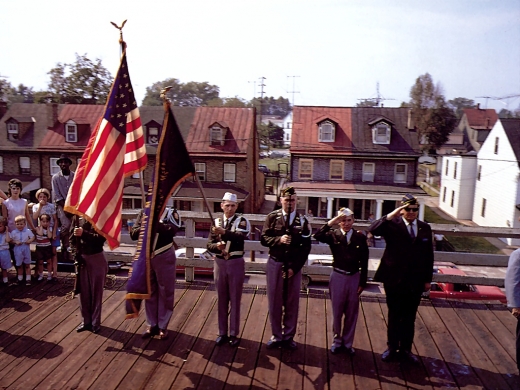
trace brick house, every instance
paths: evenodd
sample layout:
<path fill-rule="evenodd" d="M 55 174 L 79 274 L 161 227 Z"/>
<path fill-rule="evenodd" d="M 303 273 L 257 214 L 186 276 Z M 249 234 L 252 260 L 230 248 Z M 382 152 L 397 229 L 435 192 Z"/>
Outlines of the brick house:
<path fill-rule="evenodd" d="M 297 207 L 300 212 L 311 210 L 313 215 L 330 218 L 339 207 L 348 207 L 353 210 L 356 218 L 367 219 L 370 213 L 379 217 L 393 210 L 406 192 L 417 196 L 420 202 L 420 218 L 424 212 L 423 200 L 426 195 L 423 190 L 416 185 L 418 159 L 421 155 L 417 131 L 413 125 L 411 113 L 408 108 L 364 107 L 325 107 L 295 106 L 293 110 L 293 124 L 290 150 L 291 154 L 291 177 L 287 184 L 296 188 L 299 198 Z"/>

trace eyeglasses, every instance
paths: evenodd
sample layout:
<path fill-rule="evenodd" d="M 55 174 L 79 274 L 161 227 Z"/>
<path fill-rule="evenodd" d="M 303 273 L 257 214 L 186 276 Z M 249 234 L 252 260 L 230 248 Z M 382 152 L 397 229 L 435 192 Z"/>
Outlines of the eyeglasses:
<path fill-rule="evenodd" d="M 406 207 L 403 209 L 408 212 L 417 212 L 418 210 L 418 208 L 414 208 Z"/>

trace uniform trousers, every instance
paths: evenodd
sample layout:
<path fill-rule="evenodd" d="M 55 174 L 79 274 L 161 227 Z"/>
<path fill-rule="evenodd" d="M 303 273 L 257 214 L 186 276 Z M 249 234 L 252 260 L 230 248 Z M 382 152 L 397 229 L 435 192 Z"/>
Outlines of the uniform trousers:
<path fill-rule="evenodd" d="M 80 308 L 84 324 L 96 327 L 100 326 L 101 320 L 101 315 L 103 296 L 103 291 L 108 270 L 108 264 L 103 252 L 91 255 L 82 255 L 85 263 L 81 268 L 79 280 L 80 286 Z"/>
<path fill-rule="evenodd" d="M 329 287 L 333 317 L 333 326 L 332 328 L 334 336 L 332 346 L 344 346 L 348 348 L 352 347 L 359 310 L 359 298 L 357 290 L 359 286 L 360 274 L 359 272 L 353 275 L 346 275 L 333 271 L 330 276 Z"/>
<path fill-rule="evenodd" d="M 148 325 L 152 327 L 157 327 L 160 329 L 167 329 L 170 320 L 173 313 L 174 303 L 174 297 L 176 278 L 176 257 L 173 247 L 155 256 L 151 260 L 150 274 L 151 282 L 151 294 L 149 299 L 145 300 L 145 311 Z"/>
<path fill-rule="evenodd" d="M 412 346 L 414 335 L 414 329 L 416 314 L 421 299 L 422 291 L 418 286 L 411 288 L 405 288 L 402 286 L 388 286 L 384 284 L 388 310 L 388 327 L 387 331 L 388 343 L 388 347 L 393 350 L 397 350 L 410 352 Z"/>
<path fill-rule="evenodd" d="M 277 341 L 289 340 L 293 338 L 296 332 L 299 307 L 299 300 L 301 285 L 301 271 L 295 274 L 287 280 L 287 290 L 284 295 L 284 279 L 282 278 L 283 262 L 277 262 L 269 256 L 266 272 L 267 296 L 270 322 L 272 330 L 272 340 Z"/>
<path fill-rule="evenodd" d="M 219 336 L 228 335 L 228 311 L 229 313 L 229 336 L 238 336 L 240 329 L 240 309 L 243 286 L 245 278 L 245 262 L 243 257 L 226 260 L 216 257 L 214 263 L 214 278 L 218 299 L 218 320 Z"/>

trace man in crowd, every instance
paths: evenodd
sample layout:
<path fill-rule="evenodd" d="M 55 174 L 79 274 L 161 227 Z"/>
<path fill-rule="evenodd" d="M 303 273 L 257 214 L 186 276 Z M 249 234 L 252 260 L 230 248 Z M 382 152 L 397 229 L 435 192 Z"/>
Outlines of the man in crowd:
<path fill-rule="evenodd" d="M 411 351 L 414 335 L 414 326 L 417 310 L 420 303 L 422 293 L 430 289 L 432 279 L 434 256 L 433 252 L 432 233 L 430 226 L 426 223 L 417 219 L 419 208 L 417 199 L 412 194 L 406 194 L 402 199 L 401 206 L 390 213 L 372 223 L 368 230 L 375 236 L 381 236 L 385 239 L 386 247 L 376 274 L 374 280 L 383 283 L 386 295 L 388 310 L 387 350 L 382 354 L 382 360 L 388 362 L 398 359 L 417 363 L 418 359 Z"/>
<path fill-rule="evenodd" d="M 266 270 L 266 278 L 269 315 L 272 332 L 272 336 L 267 344 L 267 349 L 283 347 L 293 350 L 297 348 L 297 344 L 293 339 L 296 332 L 299 304 L 299 296 L 301 285 L 301 270 L 307 259 L 311 248 L 311 239 L 312 229 L 306 217 L 296 211 L 297 197 L 294 187 L 289 187 L 282 190 L 280 198 L 282 208 L 274 211 L 268 215 L 264 224 L 261 239 L 261 244 L 269 248 L 269 257 Z"/>
<path fill-rule="evenodd" d="M 352 229 L 355 219 L 352 211 L 347 208 L 342 208 L 338 211 L 338 215 L 322 226 L 314 235 L 315 239 L 329 245 L 333 256 L 333 269 L 330 276 L 329 289 L 332 306 L 333 320 L 333 343 L 331 347 L 331 353 L 336 354 L 343 350 L 352 356 L 356 351 L 352 348 L 359 309 L 359 296 L 366 286 L 369 254 L 366 236 L 362 233 Z M 339 224 L 339 228 L 332 227 Z"/>
<path fill-rule="evenodd" d="M 225 192 L 221 204 L 223 212 L 222 218 L 217 218 L 211 232 L 207 246 L 209 251 L 216 254 L 214 265 L 214 277 L 218 300 L 218 321 L 219 333 L 215 343 L 219 346 L 229 341 L 230 346 L 236 347 L 239 343 L 240 307 L 245 275 L 244 246 L 244 240 L 248 238 L 250 231 L 250 223 L 244 216 L 236 214 L 238 205 L 236 193 Z M 228 316 L 229 318 L 229 340 L 228 337 Z"/>

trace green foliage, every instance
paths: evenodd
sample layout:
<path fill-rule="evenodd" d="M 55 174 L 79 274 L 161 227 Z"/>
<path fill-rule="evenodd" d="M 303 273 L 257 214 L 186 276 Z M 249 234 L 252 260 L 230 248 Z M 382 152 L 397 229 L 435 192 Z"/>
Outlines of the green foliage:
<path fill-rule="evenodd" d="M 248 101 L 237 96 L 236 96 L 232 98 L 222 98 L 218 97 L 208 101 L 207 106 L 214 107 L 230 107 L 241 108 L 250 107 L 250 103 Z"/>
<path fill-rule="evenodd" d="M 160 96 L 162 90 L 167 87 L 171 87 L 166 95 L 171 101 L 173 106 L 191 106 L 193 107 L 209 105 L 209 101 L 213 105 L 217 106 L 221 103 L 219 100 L 219 86 L 211 85 L 207 82 L 195 82 L 181 83 L 177 78 L 170 78 L 154 83 L 151 87 L 147 87 L 144 99 L 143 98 L 142 105 L 149 106 L 159 106 L 164 103 Z"/>
<path fill-rule="evenodd" d="M 272 97 L 258 98 L 253 98 L 249 103 L 256 108 L 258 114 L 263 115 L 270 115 L 284 117 L 288 115 L 292 110 L 289 100 L 281 96 L 275 99 L 276 98 Z"/>
<path fill-rule="evenodd" d="M 377 107 L 378 105 L 377 101 L 376 101 L 373 99 L 362 99 L 358 104 L 357 102 L 356 107 Z"/>
<path fill-rule="evenodd" d="M 520 118 L 520 109 L 518 109 L 513 112 L 507 109 L 503 109 L 505 108 L 501 109 L 499 113 L 498 112 L 498 117 L 502 119 L 516 118 Z"/>
<path fill-rule="evenodd" d="M 34 93 L 32 87 L 28 87 L 20 83 L 17 88 L 13 87 L 8 81 L 0 79 L 0 99 L 6 101 L 10 104 L 15 103 L 34 103 Z"/>
<path fill-rule="evenodd" d="M 50 76 L 50 81 L 48 84 L 49 91 L 48 92 L 54 102 L 61 103 L 94 104 L 105 104 L 113 79 L 110 73 L 102 64 L 100 58 L 93 61 L 89 59 L 86 55 L 81 56 L 76 53 L 76 62 L 71 64 L 61 63 L 57 63 L 55 68 L 51 69 L 48 73 Z"/>
<path fill-rule="evenodd" d="M 442 93 L 442 89 L 439 85 L 435 85 L 430 74 L 427 73 L 418 77 L 410 92 L 411 99 L 410 104 L 412 108 L 415 124 L 418 130 L 419 137 L 425 148 L 433 147 L 438 148 L 444 144 L 448 139 L 449 134 L 453 131 L 457 123 L 457 118 L 453 110 L 448 106 Z"/>
<path fill-rule="evenodd" d="M 274 124 L 270 120 L 267 125 L 262 123 L 257 126 L 259 138 L 260 142 L 263 144 L 275 147 L 283 147 L 283 128 Z"/>
<path fill-rule="evenodd" d="M 474 100 L 461 97 L 458 97 L 448 101 L 448 105 L 453 109 L 454 109 L 457 117 L 459 119 L 462 117 L 464 108 L 475 108 L 476 106 Z"/>

